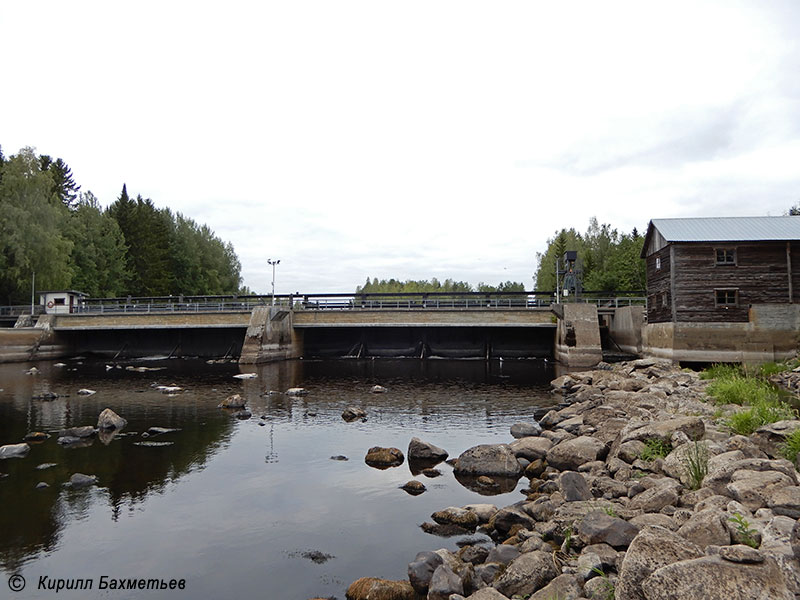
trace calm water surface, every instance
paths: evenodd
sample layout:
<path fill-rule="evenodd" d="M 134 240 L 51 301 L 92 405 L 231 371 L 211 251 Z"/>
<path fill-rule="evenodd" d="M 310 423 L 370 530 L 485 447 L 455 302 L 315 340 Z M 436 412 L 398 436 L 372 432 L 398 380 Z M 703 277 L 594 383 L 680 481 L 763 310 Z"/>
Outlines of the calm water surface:
<path fill-rule="evenodd" d="M 0 364 L 0 444 L 18 443 L 29 430 L 56 433 L 60 428 L 96 424 L 98 414 L 108 406 L 129 421 L 123 436 L 95 440 L 88 447 L 62 448 L 53 436 L 32 448 L 27 458 L 0 460 L 0 598 L 227 598 L 304 599 L 316 596 L 344 598 L 346 586 L 361 575 L 405 579 L 406 566 L 418 551 L 456 547 L 457 538 L 439 538 L 426 534 L 417 526 L 445 506 L 487 501 L 502 506 L 523 498 L 517 490 L 487 498 L 459 484 L 446 463 L 439 466 L 443 476 L 431 479 L 418 475 L 429 491 L 414 498 L 397 488 L 413 477 L 407 462 L 398 468 L 377 471 L 363 463 L 367 449 L 375 445 L 399 447 L 405 453 L 412 435 L 434 443 L 455 456 L 474 444 L 510 442 L 509 427 L 513 422 L 532 418 L 534 408 L 551 405 L 556 400 L 547 391 L 554 372 L 541 361 L 442 361 L 438 360 L 300 361 L 256 366 L 257 379 L 237 380 L 238 364 L 208 365 L 201 361 L 178 360 L 126 363 L 166 369 L 139 373 L 115 368 L 107 370 L 104 363 L 72 360 L 61 368 L 38 362 L 39 375 L 24 374 L 33 364 Z M 102 577 L 186 579 L 184 591 L 98 591 Z M 93 591 L 37 591 L 41 577 L 94 579 Z M 240 422 L 216 405 L 232 392 L 243 394 L 254 417 Z M 141 447 L 141 433 L 153 425 L 181 429 L 149 440 L 174 442 L 164 447 Z M 81 491 L 62 487 L 74 471 L 99 476 L 99 485 Z M 340 415 L 347 405 L 362 406 L 369 414 L 366 422 L 345 423 Z M 291 387 L 306 387 L 308 396 L 264 395 L 265 390 L 284 391 Z M 6 583 L 16 573 L 28 581 L 25 590 L 13 594 Z M 153 386 L 173 383 L 186 389 L 175 396 L 163 395 Z M 325 562 L 315 562 L 302 556 L 311 550 L 334 556 Z M 31 398 L 48 390 L 63 396 L 49 402 Z M 370 394 L 374 383 L 388 387 L 386 394 Z M 75 394 L 80 387 L 98 391 L 89 397 Z M 331 461 L 333 455 L 347 455 L 349 462 Z M 50 488 L 35 490 L 38 482 L 48 483 Z M 54 468 L 36 469 L 43 463 L 55 463 Z"/>

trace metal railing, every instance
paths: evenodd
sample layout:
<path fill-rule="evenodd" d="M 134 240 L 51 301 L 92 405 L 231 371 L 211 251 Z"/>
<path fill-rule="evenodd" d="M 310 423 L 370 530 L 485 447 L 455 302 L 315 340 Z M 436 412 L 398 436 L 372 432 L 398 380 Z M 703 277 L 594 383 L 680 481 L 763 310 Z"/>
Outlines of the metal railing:
<path fill-rule="evenodd" d="M 553 291 L 526 291 L 522 292 L 426 292 L 404 293 L 326 294 L 294 294 L 270 295 L 230 296 L 181 296 L 102 298 L 86 298 L 72 309 L 72 313 L 85 314 L 250 312 L 257 306 L 275 305 L 296 310 L 357 310 L 404 309 L 408 310 L 463 309 L 546 309 L 557 300 Z M 644 305 L 646 300 L 641 291 L 602 292 L 583 292 L 579 298 L 569 297 L 557 298 L 563 303 L 580 302 L 596 304 L 599 308 L 617 308 L 621 306 Z M 30 314 L 29 306 L 0 307 L 0 314 Z M 42 306 L 36 306 L 36 315 L 45 311 Z M 14 309 L 22 312 L 11 313 Z"/>

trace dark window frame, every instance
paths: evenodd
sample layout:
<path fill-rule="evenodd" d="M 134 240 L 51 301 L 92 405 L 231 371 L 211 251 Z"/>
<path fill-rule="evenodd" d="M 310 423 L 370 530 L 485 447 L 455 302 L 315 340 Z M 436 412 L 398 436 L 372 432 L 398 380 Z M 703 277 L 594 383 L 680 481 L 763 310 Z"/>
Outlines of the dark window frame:
<path fill-rule="evenodd" d="M 53 302 L 55 306 L 66 306 L 66 299 L 62 297 L 63 298 L 55 298 L 54 297 Z"/>
<path fill-rule="evenodd" d="M 739 307 L 739 288 L 714 288 L 714 300 L 716 308 L 724 308 Z M 731 299 L 731 293 L 732 295 L 732 302 Z"/>
<path fill-rule="evenodd" d="M 737 249 L 736 247 L 714 247 L 714 260 L 715 266 L 737 266 L 738 262 Z M 722 256 L 722 260 L 720 260 L 720 256 Z"/>

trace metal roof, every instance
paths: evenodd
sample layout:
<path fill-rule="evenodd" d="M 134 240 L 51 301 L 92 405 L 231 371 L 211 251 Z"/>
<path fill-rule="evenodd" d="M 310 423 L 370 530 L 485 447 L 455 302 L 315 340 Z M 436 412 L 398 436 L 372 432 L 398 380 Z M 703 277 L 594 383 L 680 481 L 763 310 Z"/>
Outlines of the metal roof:
<path fill-rule="evenodd" d="M 757 217 L 729 217 L 653 219 L 651 222 L 667 242 L 767 241 L 800 240 L 800 216 L 761 216 Z"/>

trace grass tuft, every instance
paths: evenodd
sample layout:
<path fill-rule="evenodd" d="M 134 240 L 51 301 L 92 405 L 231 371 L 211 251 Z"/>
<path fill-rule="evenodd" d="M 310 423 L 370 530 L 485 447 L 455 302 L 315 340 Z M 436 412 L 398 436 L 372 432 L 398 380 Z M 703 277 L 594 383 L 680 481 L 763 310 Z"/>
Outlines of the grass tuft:
<path fill-rule="evenodd" d="M 647 462 L 651 462 L 658 458 L 664 458 L 671 452 L 672 448 L 671 444 L 669 442 L 665 442 L 657 438 L 650 438 L 645 441 L 645 447 L 639 454 L 639 458 Z"/>
<path fill-rule="evenodd" d="M 739 374 L 733 374 L 727 377 L 715 379 L 707 388 L 707 394 L 714 398 L 716 404 L 724 404 L 749 405 L 772 400 L 778 400 L 778 392 L 771 384 L 758 378 L 749 377 Z"/>
<path fill-rule="evenodd" d="M 708 473 L 708 464 L 709 458 L 708 451 L 705 445 L 695 441 L 692 447 L 690 447 L 683 460 L 683 464 L 689 481 L 689 489 L 696 490 L 700 488 L 705 477 Z"/>
<path fill-rule="evenodd" d="M 797 466 L 798 464 L 798 454 L 800 454 L 800 429 L 797 429 L 787 437 L 785 441 L 780 448 L 781 454 Z"/>
<path fill-rule="evenodd" d="M 796 411 L 787 404 L 774 398 L 755 402 L 747 408 L 731 415 L 723 423 L 735 433 L 742 435 L 749 435 L 756 431 L 761 426 L 783 420 L 796 418 Z"/>
<path fill-rule="evenodd" d="M 705 369 L 699 374 L 700 379 L 707 380 L 713 379 L 728 378 L 733 376 L 742 374 L 742 370 L 740 366 L 726 363 L 716 363 Z"/>

